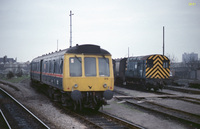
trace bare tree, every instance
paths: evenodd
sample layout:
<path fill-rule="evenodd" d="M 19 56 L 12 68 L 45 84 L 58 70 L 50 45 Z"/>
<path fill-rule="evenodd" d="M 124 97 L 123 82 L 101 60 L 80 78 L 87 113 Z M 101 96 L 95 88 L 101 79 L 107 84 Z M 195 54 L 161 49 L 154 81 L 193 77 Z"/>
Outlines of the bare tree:
<path fill-rule="evenodd" d="M 166 55 L 170 60 L 170 62 L 171 64 L 177 62 L 178 61 L 177 56 L 176 58 L 174 54 L 171 54 L 171 55 L 167 53 Z"/>

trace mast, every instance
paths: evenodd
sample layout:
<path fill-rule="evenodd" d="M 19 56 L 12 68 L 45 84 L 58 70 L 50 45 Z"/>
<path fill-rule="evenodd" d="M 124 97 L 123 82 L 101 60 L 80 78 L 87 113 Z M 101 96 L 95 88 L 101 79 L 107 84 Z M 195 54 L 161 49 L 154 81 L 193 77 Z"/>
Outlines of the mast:
<path fill-rule="evenodd" d="M 129 46 L 128 48 L 128 59 L 129 57 Z"/>
<path fill-rule="evenodd" d="M 163 28 L 163 56 L 164 54 L 165 48 L 164 39 L 164 35 L 165 37 L 164 33 L 165 29 L 164 31 L 164 25 Z"/>
<path fill-rule="evenodd" d="M 70 18 L 70 47 L 72 47 L 72 15 L 75 15 L 71 13 L 73 12 L 70 10 L 70 16 L 69 14 Z"/>
<path fill-rule="evenodd" d="M 57 52 L 58 50 L 58 39 L 57 41 Z"/>

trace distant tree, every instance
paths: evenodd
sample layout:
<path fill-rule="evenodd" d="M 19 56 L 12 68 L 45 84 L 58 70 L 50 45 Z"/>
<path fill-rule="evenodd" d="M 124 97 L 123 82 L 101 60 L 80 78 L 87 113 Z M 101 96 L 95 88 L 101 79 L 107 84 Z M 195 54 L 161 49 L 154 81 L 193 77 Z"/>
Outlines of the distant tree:
<path fill-rule="evenodd" d="M 169 58 L 171 63 L 174 63 L 178 61 L 177 56 L 176 58 L 174 54 L 170 55 L 170 54 L 165 55 Z"/>
<path fill-rule="evenodd" d="M 19 64 L 17 70 L 16 75 L 17 77 L 21 77 L 23 74 L 22 70 Z"/>
<path fill-rule="evenodd" d="M 7 78 L 10 79 L 13 77 L 14 77 L 14 75 L 12 71 L 9 71 L 7 75 Z"/>
<path fill-rule="evenodd" d="M 21 69 L 20 72 L 19 70 L 17 74 L 16 72 L 16 76 L 18 77 L 22 77 L 23 73 Z"/>

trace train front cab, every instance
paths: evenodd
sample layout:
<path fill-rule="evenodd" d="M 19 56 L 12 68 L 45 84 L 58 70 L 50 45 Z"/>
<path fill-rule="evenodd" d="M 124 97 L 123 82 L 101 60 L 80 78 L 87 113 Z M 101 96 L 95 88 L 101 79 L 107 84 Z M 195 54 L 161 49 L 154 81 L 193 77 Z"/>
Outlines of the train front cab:
<path fill-rule="evenodd" d="M 164 85 L 164 80 L 165 80 L 169 79 L 170 73 L 170 61 L 166 56 L 160 55 L 153 55 L 149 56 L 146 60 L 146 69 L 145 73 L 146 71 L 145 77 L 146 75 L 146 80 L 147 88 L 154 88 L 155 91 L 159 89 L 162 89 Z"/>
<path fill-rule="evenodd" d="M 66 92 L 71 92 L 71 96 L 74 101 L 78 104 L 85 103 L 84 107 L 94 107 L 98 108 L 107 102 L 103 99 L 109 100 L 113 97 L 114 81 L 112 65 L 112 60 L 110 55 L 100 56 L 102 55 L 90 55 L 65 53 L 64 60 L 63 81 L 63 90 Z"/>

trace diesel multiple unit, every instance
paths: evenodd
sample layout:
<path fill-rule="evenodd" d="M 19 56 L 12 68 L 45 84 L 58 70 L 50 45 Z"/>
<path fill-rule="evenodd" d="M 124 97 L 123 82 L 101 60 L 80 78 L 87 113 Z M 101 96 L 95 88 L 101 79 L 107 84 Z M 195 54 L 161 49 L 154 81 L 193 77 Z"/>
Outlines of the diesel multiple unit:
<path fill-rule="evenodd" d="M 134 84 L 145 89 L 149 89 L 154 88 L 155 91 L 163 88 L 163 84 L 164 80 L 169 79 L 170 73 L 170 61 L 166 56 L 162 55 L 159 55 L 155 54 L 157 55 L 153 55 L 143 56 L 133 57 L 117 59 L 114 60 L 115 81 L 116 83 L 120 83 L 126 85 L 127 83 L 132 84 Z"/>
<path fill-rule="evenodd" d="M 36 83 L 43 84 L 40 86 L 48 87 L 48 93 L 51 98 L 57 101 L 61 101 L 63 105 L 73 107 L 74 110 L 82 109 L 84 107 L 88 107 L 97 110 L 103 105 L 106 104 L 106 100 L 112 99 L 113 95 L 114 84 L 113 67 L 111 55 L 108 51 L 100 48 L 100 46 L 88 44 L 89 45 L 77 45 L 73 47 L 63 50 L 38 57 L 32 60 L 31 65 L 31 79 L 32 83 Z"/>

